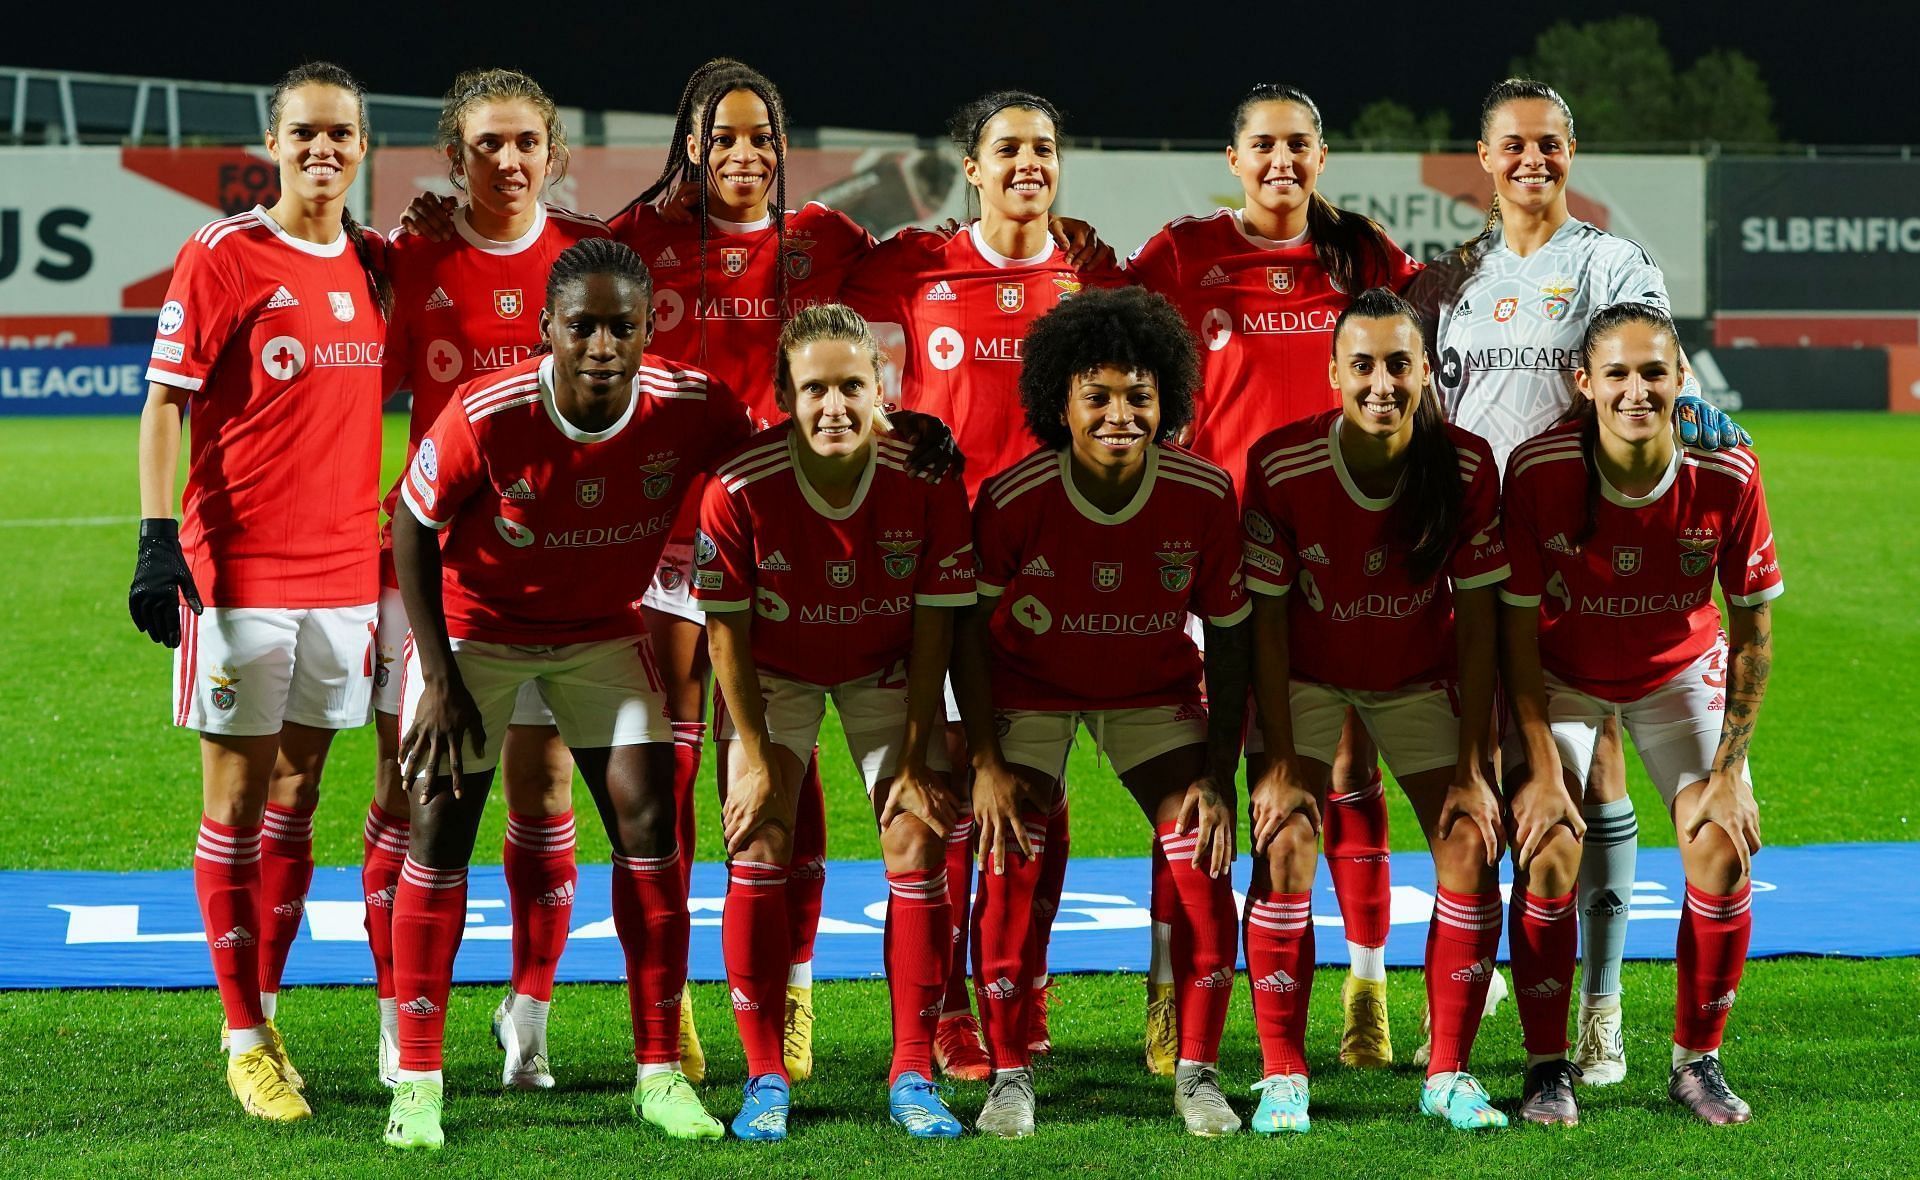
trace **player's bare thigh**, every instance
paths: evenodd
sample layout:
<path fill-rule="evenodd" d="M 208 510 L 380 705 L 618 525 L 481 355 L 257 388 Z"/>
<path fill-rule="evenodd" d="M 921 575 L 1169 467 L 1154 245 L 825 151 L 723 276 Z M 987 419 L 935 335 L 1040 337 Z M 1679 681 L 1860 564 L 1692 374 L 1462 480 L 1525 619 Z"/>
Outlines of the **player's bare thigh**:
<path fill-rule="evenodd" d="M 651 607 L 643 606 L 640 612 L 652 642 L 655 659 L 665 683 L 669 716 L 676 722 L 697 722 L 705 719 L 707 682 L 710 670 L 704 628 L 695 622 Z"/>
<path fill-rule="evenodd" d="M 1364 790 L 1371 782 L 1378 765 L 1379 752 L 1356 709 L 1349 707 L 1346 712 L 1339 744 L 1332 765 L 1331 792 L 1338 794 L 1350 794 Z"/>
<path fill-rule="evenodd" d="M 1620 722 L 1617 715 L 1610 713 L 1605 717 L 1594 747 L 1593 761 L 1588 773 L 1583 802 L 1589 805 L 1616 801 L 1627 797 L 1626 768 Z"/>

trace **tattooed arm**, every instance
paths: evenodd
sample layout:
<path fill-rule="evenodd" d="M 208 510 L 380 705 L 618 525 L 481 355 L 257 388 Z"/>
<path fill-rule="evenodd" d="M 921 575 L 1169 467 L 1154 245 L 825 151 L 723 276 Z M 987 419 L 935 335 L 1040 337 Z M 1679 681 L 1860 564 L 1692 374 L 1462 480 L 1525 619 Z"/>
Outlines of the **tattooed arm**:
<path fill-rule="evenodd" d="M 1726 704 L 1722 732 L 1709 777 L 1683 830 L 1691 840 L 1710 822 L 1722 828 L 1735 847 L 1744 874 L 1750 871 L 1752 854 L 1762 848 L 1757 807 L 1751 789 L 1744 780 L 1746 756 L 1771 672 L 1772 657 L 1770 605 L 1764 602 L 1751 607 L 1728 604 L 1730 643 Z"/>

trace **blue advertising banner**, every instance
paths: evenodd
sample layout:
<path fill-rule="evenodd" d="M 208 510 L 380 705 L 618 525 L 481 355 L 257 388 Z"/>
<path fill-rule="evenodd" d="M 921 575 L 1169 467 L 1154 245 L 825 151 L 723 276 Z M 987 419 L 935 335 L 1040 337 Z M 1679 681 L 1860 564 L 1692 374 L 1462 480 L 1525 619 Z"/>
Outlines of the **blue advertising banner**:
<path fill-rule="evenodd" d="M 145 379 L 150 343 L 42 349 L 0 349 L 0 416 L 37 415 L 138 414 L 145 403 L 147 384 Z"/>

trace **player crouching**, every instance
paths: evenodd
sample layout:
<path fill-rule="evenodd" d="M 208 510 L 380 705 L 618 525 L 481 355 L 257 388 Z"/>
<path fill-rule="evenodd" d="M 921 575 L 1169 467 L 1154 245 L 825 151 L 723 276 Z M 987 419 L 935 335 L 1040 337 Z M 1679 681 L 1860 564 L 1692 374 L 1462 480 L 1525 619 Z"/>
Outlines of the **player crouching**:
<path fill-rule="evenodd" d="M 1255 599 L 1255 678 L 1262 750 L 1249 756 L 1250 810 L 1255 867 L 1246 906 L 1246 955 L 1266 1071 L 1253 1124 L 1256 1133 L 1305 1132 L 1310 1126 L 1304 1037 L 1314 966 L 1311 904 L 1319 820 L 1325 811 L 1332 762 L 1349 708 L 1355 712 L 1415 809 L 1434 856 L 1438 890 L 1427 946 L 1426 983 L 1434 1039 L 1419 1108 L 1464 1130 L 1507 1125 L 1467 1066 L 1494 968 L 1499 936 L 1500 808 L 1487 779 L 1494 676 L 1495 585 L 1508 575 L 1498 521 L 1497 468 L 1483 439 L 1444 423 L 1431 389 L 1426 345 L 1416 312 L 1390 291 L 1373 288 L 1356 299 L 1335 324 L 1330 375 L 1342 406 L 1267 434 L 1252 448 L 1243 519 L 1248 585 Z"/>
<path fill-rule="evenodd" d="M 1503 592 L 1504 684 L 1519 724 L 1511 780 L 1517 866 L 1511 930 L 1516 988 L 1530 1065 L 1523 1116 L 1542 1122 L 1577 1121 L 1566 1055 L 1567 986 L 1575 955 L 1572 901 L 1581 849 L 1557 827 L 1567 823 L 1562 778 L 1575 792 L 1586 781 L 1597 737 L 1607 718 L 1619 718 L 1676 825 L 1687 888 L 1677 950 L 1678 991 L 1669 1095 L 1709 1124 L 1745 1122 L 1752 1112 L 1723 1079 L 1718 1052 L 1746 959 L 1751 926 L 1750 861 L 1761 839 L 1746 755 L 1772 664 L 1770 602 L 1783 588 L 1757 462 L 1745 448 L 1708 452 L 1678 444 L 1672 422 L 1680 375 L 1678 336 L 1664 312 L 1627 302 L 1597 312 L 1584 337 L 1575 420 L 1519 446 L 1511 457 L 1504 505 L 1514 572 Z M 1712 597 L 1716 578 L 1726 598 L 1730 647 Z"/>
<path fill-rule="evenodd" d="M 401 766 L 412 797 L 410 842 L 394 903 L 395 980 L 398 991 L 400 1058 L 386 1141 L 400 1148 L 441 1147 L 442 1041 L 454 958 L 466 921 L 467 864 L 516 697 L 524 683 L 536 683 L 595 800 L 613 847 L 612 914 L 626 958 L 638 1077 L 633 1103 L 642 1117 L 676 1138 L 719 1138 L 723 1127 L 706 1114 L 679 1067 L 679 1006 L 686 970 L 689 922 L 676 838 L 672 736 L 659 677 L 630 601 L 658 560 L 687 481 L 658 475 L 667 459 L 683 474 L 707 469 L 749 431 L 743 407 L 699 371 L 670 366 L 643 352 L 651 333 L 651 284 L 643 263 L 625 246 L 593 238 L 565 250 L 551 269 L 540 327 L 551 356 L 539 356 L 463 387 L 422 440 L 401 489 L 408 510 L 393 521 L 396 567 L 411 627 L 403 685 Z"/>
<path fill-rule="evenodd" d="M 1246 603 L 1230 476 L 1164 441 L 1190 421 L 1199 363 L 1179 314 L 1160 296 L 1128 288 L 1082 292 L 1037 320 L 1024 342 L 1021 393 L 1028 430 L 1043 446 L 984 485 L 974 512 L 981 604 L 965 615 L 955 646 L 955 678 L 975 774 L 971 801 L 984 863 L 972 925 L 976 986 L 994 1073 L 978 1129 L 1007 1138 L 1034 1133 L 1034 1096 L 1028 1036 L 1036 975 L 1033 898 L 1048 856 L 1047 823 L 1076 730 L 1084 723 L 1153 828 L 1166 857 L 1177 901 L 1172 938 L 1180 1041 L 1174 1108 L 1194 1135 L 1230 1135 L 1242 1125 L 1219 1088 L 1216 1060 L 1234 975 L 1234 915 L 1228 874 L 1233 853 L 1234 785 L 1247 692 Z M 1202 657 L 1184 631 L 1189 611 L 1206 621 L 1205 672 L 1215 708 L 1211 719 L 1199 700 Z"/>
<path fill-rule="evenodd" d="M 830 696 L 875 811 L 890 889 L 884 948 L 894 1037 L 889 1100 L 893 1120 L 917 1138 L 952 1138 L 963 1131 L 930 1080 L 933 1036 L 944 998 L 950 923 L 944 843 L 956 815 L 938 726 L 956 609 L 975 602 L 971 533 L 964 490 L 958 480 L 927 480 L 909 473 L 907 445 L 881 436 L 880 348 L 864 320 L 843 305 L 805 308 L 786 324 L 779 340 L 776 388 L 788 421 L 754 436 L 719 467 L 705 494 L 693 576 L 694 599 L 707 614 L 712 661 L 725 706 L 718 734 L 729 746 L 723 822 L 730 865 L 722 934 L 731 995 L 750 1074 L 733 1132 L 744 1140 L 778 1140 L 787 1137 L 791 1080 L 783 1058 L 783 1013 L 790 956 L 787 887 L 798 791 Z"/>

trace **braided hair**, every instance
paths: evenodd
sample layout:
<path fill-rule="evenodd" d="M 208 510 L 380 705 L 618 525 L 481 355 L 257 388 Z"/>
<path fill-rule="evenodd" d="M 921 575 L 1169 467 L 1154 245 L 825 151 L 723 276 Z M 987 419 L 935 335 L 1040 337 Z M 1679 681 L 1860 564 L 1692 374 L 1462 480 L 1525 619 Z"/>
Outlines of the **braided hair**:
<path fill-rule="evenodd" d="M 660 176 L 625 208 L 651 203 L 684 182 L 699 184 L 699 296 L 694 309 L 700 324 L 702 359 L 706 351 L 707 256 L 711 230 L 709 215 L 709 160 L 714 140 L 713 125 L 718 106 L 731 92 L 746 91 L 760 99 L 767 109 L 776 162 L 770 214 L 776 238 L 778 312 L 783 323 L 789 314 L 789 257 L 786 228 L 787 192 L 786 142 L 788 122 L 781 93 L 765 75 L 736 59 L 722 57 L 708 61 L 690 75 L 677 107 L 671 147 Z M 699 142 L 697 158 L 691 157 L 682 147 L 690 136 Z"/>
<path fill-rule="evenodd" d="M 550 269 L 545 292 L 545 309 L 551 313 L 561 291 L 571 284 L 597 274 L 609 275 L 631 283 L 641 291 L 643 306 L 651 304 L 653 287 L 650 272 L 643 261 L 630 247 L 610 238 L 583 238 L 557 256 Z"/>
<path fill-rule="evenodd" d="M 314 84 L 334 87 L 345 91 L 355 98 L 362 139 L 367 137 L 365 93 L 359 82 L 343 68 L 330 62 L 312 61 L 295 67 L 277 82 L 270 93 L 267 110 L 267 134 L 276 136 L 286 96 L 303 85 Z M 376 309 L 383 319 L 390 315 L 393 302 L 392 288 L 387 276 L 376 261 L 366 232 L 342 204 L 342 224 L 365 275 L 369 294 Z"/>
<path fill-rule="evenodd" d="M 1479 127 L 1479 136 L 1482 143 L 1486 143 L 1495 113 L 1510 102 L 1524 100 L 1539 100 L 1551 102 L 1565 119 L 1569 139 L 1574 136 L 1574 121 L 1569 105 L 1555 89 L 1546 83 L 1531 79 L 1512 77 L 1500 81 L 1491 89 L 1483 102 Z M 1476 236 L 1453 251 L 1469 277 L 1477 270 L 1480 259 L 1479 246 L 1488 241 L 1501 224 L 1501 209 L 1497 191 L 1492 197 L 1484 226 Z"/>

